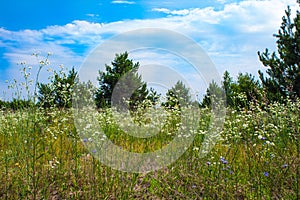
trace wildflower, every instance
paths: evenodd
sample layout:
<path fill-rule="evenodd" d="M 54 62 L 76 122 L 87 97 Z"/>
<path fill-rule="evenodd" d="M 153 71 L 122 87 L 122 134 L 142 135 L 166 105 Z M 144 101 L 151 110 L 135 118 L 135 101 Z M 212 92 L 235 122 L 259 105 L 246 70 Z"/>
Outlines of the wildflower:
<path fill-rule="evenodd" d="M 88 140 L 89 139 L 85 138 L 83 140 L 84 143 L 88 142 Z"/>
<path fill-rule="evenodd" d="M 259 134 L 258 139 L 265 140 L 266 138 L 260 135 Z"/>
<path fill-rule="evenodd" d="M 226 158 L 222 157 L 221 156 L 220 161 L 224 164 L 228 164 L 228 161 L 224 159 Z"/>
<path fill-rule="evenodd" d="M 206 163 L 208 166 L 212 164 L 210 162 L 206 162 Z"/>
<path fill-rule="evenodd" d="M 264 176 L 268 177 L 269 175 L 269 173 L 268 172 L 264 172 Z"/>
<path fill-rule="evenodd" d="M 60 164 L 56 157 L 53 158 L 53 159 L 49 161 L 49 165 L 52 169 L 56 168 L 57 165 Z"/>
<path fill-rule="evenodd" d="M 282 168 L 287 168 L 288 166 L 288 164 L 284 164 L 283 166 L 282 164 Z"/>
<path fill-rule="evenodd" d="M 194 151 L 198 151 L 200 149 L 198 147 L 194 147 L 193 149 Z"/>
<path fill-rule="evenodd" d="M 92 153 L 95 154 L 97 152 L 94 148 L 94 150 L 92 150 Z"/>

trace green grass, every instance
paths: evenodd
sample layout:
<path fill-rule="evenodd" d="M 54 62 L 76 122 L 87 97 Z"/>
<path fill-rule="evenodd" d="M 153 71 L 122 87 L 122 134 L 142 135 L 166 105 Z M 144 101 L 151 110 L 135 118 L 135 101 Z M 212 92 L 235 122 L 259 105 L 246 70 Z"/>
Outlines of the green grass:
<path fill-rule="evenodd" d="M 285 105 L 277 104 L 268 105 L 263 111 L 259 106 L 251 105 L 249 109 L 242 109 L 241 111 L 227 110 L 226 119 L 222 133 L 222 141 L 218 142 L 211 152 L 203 158 L 199 158 L 199 152 L 209 121 L 209 110 L 200 110 L 199 130 L 195 131 L 195 139 L 192 145 L 175 163 L 154 172 L 144 173 L 136 173 L 120 172 L 102 164 L 89 152 L 85 149 L 84 144 L 76 131 L 70 110 L 51 109 L 47 110 L 32 108 L 15 111 L 1 111 L 0 116 L 0 199 L 295 199 L 299 198 L 299 147 L 300 101 L 296 102 L 289 102 Z M 114 143 L 128 150 L 136 152 L 150 152 L 161 148 L 173 139 L 173 133 L 177 131 L 180 124 L 177 117 L 171 117 L 166 120 L 160 133 L 148 139 L 141 139 L 126 135 L 115 123 L 106 124 L 105 133 Z M 103 112 L 99 112 L 99 124 L 111 117 Z"/>

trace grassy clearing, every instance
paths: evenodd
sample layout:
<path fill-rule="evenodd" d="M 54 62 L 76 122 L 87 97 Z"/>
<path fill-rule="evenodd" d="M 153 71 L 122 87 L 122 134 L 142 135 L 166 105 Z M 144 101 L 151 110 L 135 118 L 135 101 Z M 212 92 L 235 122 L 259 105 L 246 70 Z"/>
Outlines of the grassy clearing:
<path fill-rule="evenodd" d="M 295 199 L 299 198 L 299 162 L 300 102 L 289 102 L 285 105 L 277 104 L 270 105 L 264 110 L 252 104 L 249 109 L 240 111 L 228 110 L 224 127 L 222 134 L 223 138 L 205 158 L 199 158 L 199 149 L 207 132 L 206 128 L 209 121 L 209 111 L 202 108 L 199 130 L 195 131 L 195 139 L 192 146 L 173 164 L 163 169 L 153 172 L 141 174 L 116 171 L 102 164 L 93 157 L 93 152 L 89 152 L 84 148 L 84 144 L 88 139 L 80 138 L 76 131 L 70 110 L 48 109 L 27 109 L 16 111 L 1 111 L 0 116 L 0 199 L 7 199 Z M 172 140 L 172 133 L 176 131 L 181 122 L 175 117 L 168 118 L 168 122 L 159 134 L 146 140 L 132 137 L 125 134 L 113 123 L 108 123 L 109 117 L 106 112 L 99 112 L 99 123 L 105 123 L 105 134 L 116 144 L 128 150 L 138 152 L 149 152 L 160 148 Z"/>

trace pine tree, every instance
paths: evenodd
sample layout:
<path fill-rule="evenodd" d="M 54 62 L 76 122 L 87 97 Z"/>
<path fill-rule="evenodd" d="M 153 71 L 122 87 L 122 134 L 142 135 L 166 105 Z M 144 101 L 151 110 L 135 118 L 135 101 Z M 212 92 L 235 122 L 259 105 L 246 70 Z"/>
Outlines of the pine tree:
<path fill-rule="evenodd" d="M 289 7 L 286 11 L 286 15 L 282 19 L 282 23 L 280 29 L 277 34 L 273 35 L 277 38 L 277 47 L 278 55 L 274 52 L 270 54 L 267 48 L 264 53 L 258 52 L 259 58 L 264 66 L 268 67 L 267 71 L 266 71 L 269 77 L 264 76 L 263 72 L 259 71 L 260 78 L 266 90 L 267 98 L 271 101 L 281 101 L 287 97 L 294 99 L 300 96 L 300 67 L 299 69 L 300 61 L 300 13 L 298 10 L 296 16 L 293 21 L 291 18 L 291 10 Z M 300 1 L 297 2 L 300 4 Z"/>
<path fill-rule="evenodd" d="M 226 104 L 230 107 L 235 109 L 242 108 L 249 106 L 249 102 L 253 101 L 257 102 L 261 101 L 262 97 L 262 90 L 258 80 L 255 80 L 255 77 L 248 73 L 244 74 L 240 73 L 237 78 L 237 81 L 233 81 L 228 71 L 225 71 L 223 78 L 222 87 L 221 87 L 214 81 L 211 82 L 202 101 L 201 107 L 211 107 L 212 97 L 214 101 L 222 101 L 226 99 Z"/>
<path fill-rule="evenodd" d="M 206 91 L 206 93 L 202 101 L 200 106 L 202 107 L 206 107 L 211 108 L 213 102 L 225 99 L 224 96 L 225 94 L 222 88 L 213 80 L 209 85 Z"/>
<path fill-rule="evenodd" d="M 112 102 L 112 96 L 114 91 L 114 103 L 119 104 L 123 104 L 127 101 L 129 101 L 129 106 L 132 111 L 140 103 L 147 98 L 148 92 L 146 83 L 143 82 L 140 75 L 139 76 L 137 72 L 139 67 L 139 62 L 135 63 L 130 59 L 128 57 L 128 53 L 126 52 L 122 54 L 116 54 L 115 59 L 111 62 L 111 66 L 109 65 L 105 65 L 106 71 L 99 71 L 98 82 L 99 80 L 99 87 L 96 92 L 95 99 L 97 107 L 100 108 L 110 107 Z M 123 99 L 123 97 L 128 97 L 125 95 L 132 95 L 126 99 Z"/>
<path fill-rule="evenodd" d="M 177 81 L 177 83 L 172 88 L 167 91 L 166 96 L 166 101 L 164 104 L 165 107 L 172 108 L 176 107 L 178 108 L 186 106 L 191 103 L 192 103 L 191 98 L 190 92 L 189 90 L 182 81 Z"/>
<path fill-rule="evenodd" d="M 233 107 L 233 91 L 232 86 L 233 82 L 232 77 L 231 77 L 229 72 L 227 71 L 225 71 L 223 77 L 223 81 L 222 85 L 224 92 L 225 90 L 226 99 L 226 103 L 228 106 Z"/>

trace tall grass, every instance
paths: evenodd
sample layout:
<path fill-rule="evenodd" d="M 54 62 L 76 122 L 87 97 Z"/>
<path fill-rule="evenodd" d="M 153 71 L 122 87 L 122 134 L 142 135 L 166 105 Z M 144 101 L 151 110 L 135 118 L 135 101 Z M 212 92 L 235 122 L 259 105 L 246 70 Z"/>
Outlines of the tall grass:
<path fill-rule="evenodd" d="M 240 199 L 299 199 L 299 145 L 300 103 L 288 101 L 286 105 L 276 104 L 269 105 L 264 111 L 259 106 L 251 105 L 250 109 L 238 111 L 229 110 L 227 114 L 224 128 L 222 132 L 223 138 L 205 158 L 200 158 L 198 153 L 207 130 L 205 129 L 208 119 L 201 116 L 201 128 L 195 132 L 196 136 L 192 146 L 173 164 L 163 169 L 145 174 L 127 173 L 114 170 L 102 164 L 93 157 L 93 153 L 87 151 L 84 147 L 86 140 L 79 138 L 76 132 L 70 110 L 52 109 L 48 110 L 38 109 L 26 109 L 15 111 L 1 111 L 0 127 L 0 198 L 5 199 L 92 199 L 117 199 L 132 198 L 172 199 L 176 198 L 189 199 L 233 198 Z M 139 152 L 152 151 L 160 148 L 165 141 L 170 141 L 169 132 L 176 130 L 176 123 L 169 123 L 168 132 L 164 132 L 146 142 L 140 139 L 136 139 L 125 135 L 112 123 L 107 128 L 106 133 L 109 138 L 120 146 Z M 101 119 L 109 117 L 104 112 L 100 112 Z M 199 114 L 205 115 L 209 111 L 204 109 Z"/>
<path fill-rule="evenodd" d="M 71 110 L 54 108 L 45 109 L 34 106 L 15 110 L 0 110 L 0 199 L 299 199 L 299 162 L 300 101 L 293 102 L 288 100 L 286 104 L 275 103 L 265 106 L 263 102 L 259 105 L 252 104 L 246 109 L 234 110 L 228 108 L 224 128 L 221 133 L 222 138 L 204 158 L 199 156 L 200 150 L 210 122 L 210 110 L 205 108 L 199 110 L 199 128 L 193 132 L 195 138 L 193 143 L 177 161 L 162 169 L 147 173 L 132 173 L 117 171 L 99 162 L 94 155 L 98 152 L 88 151 L 85 147 L 87 142 L 93 142 L 86 138 L 82 138 L 76 130 Z M 140 153 L 145 152 L 151 152 L 161 148 L 172 140 L 181 125 L 179 109 L 170 109 L 163 117 L 164 121 L 152 119 L 161 130 L 158 134 L 147 139 L 137 138 L 127 134 L 113 118 L 113 109 L 98 111 L 97 116 L 106 136 L 117 145 L 127 150 Z M 137 116 L 136 121 L 147 123 L 148 117 Z M 123 118 L 123 128 L 129 122 Z"/>

